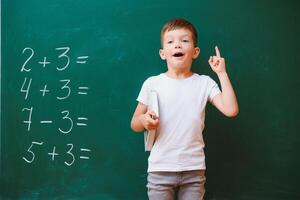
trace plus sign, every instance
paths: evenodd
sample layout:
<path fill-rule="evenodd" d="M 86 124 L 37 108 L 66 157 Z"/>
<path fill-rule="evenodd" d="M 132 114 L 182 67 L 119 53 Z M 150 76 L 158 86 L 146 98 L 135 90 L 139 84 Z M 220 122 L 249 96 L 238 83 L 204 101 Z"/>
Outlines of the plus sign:
<path fill-rule="evenodd" d="M 54 157 L 60 154 L 56 153 L 56 148 L 54 145 L 53 150 L 50 154 L 49 152 L 48 155 L 51 155 L 52 159 L 52 161 L 56 158 Z"/>
<path fill-rule="evenodd" d="M 47 85 L 45 85 L 43 90 L 42 88 L 40 91 L 41 93 L 42 91 L 42 96 L 45 96 L 45 93 L 50 91 L 48 90 L 47 89 Z"/>
<path fill-rule="evenodd" d="M 43 61 L 39 61 L 38 63 L 43 65 L 44 69 L 46 65 L 51 63 L 49 62 L 47 62 L 47 56 L 46 58 L 45 56 Z"/>

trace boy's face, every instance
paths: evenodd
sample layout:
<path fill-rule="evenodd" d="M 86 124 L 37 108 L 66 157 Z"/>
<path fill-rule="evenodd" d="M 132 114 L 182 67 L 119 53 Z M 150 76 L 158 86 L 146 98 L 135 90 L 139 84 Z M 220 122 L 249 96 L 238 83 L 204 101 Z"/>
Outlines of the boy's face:
<path fill-rule="evenodd" d="M 180 28 L 181 29 L 170 30 L 172 31 L 165 32 L 162 39 L 163 39 L 163 48 L 159 51 L 161 58 L 167 62 L 168 68 L 181 69 L 183 70 L 186 69 L 190 70 L 190 68 L 192 64 L 193 59 L 197 58 L 200 52 L 200 50 L 198 47 L 194 47 L 194 43 L 192 33 L 188 29 Z"/>

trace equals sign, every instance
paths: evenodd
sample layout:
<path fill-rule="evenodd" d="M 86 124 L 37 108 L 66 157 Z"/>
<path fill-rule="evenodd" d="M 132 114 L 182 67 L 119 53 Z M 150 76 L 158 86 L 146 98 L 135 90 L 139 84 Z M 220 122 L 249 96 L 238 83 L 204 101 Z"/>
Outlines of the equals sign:
<path fill-rule="evenodd" d="M 80 64 L 84 64 L 88 61 L 85 60 L 87 60 L 89 56 L 80 56 L 76 58 L 78 59 L 77 60 L 76 63 Z"/>
<path fill-rule="evenodd" d="M 78 87 L 78 91 L 79 89 L 78 94 L 83 95 L 87 95 L 87 91 L 86 90 L 90 89 L 87 87 Z"/>
<path fill-rule="evenodd" d="M 88 149 L 81 148 L 80 150 L 83 152 L 89 152 L 92 150 Z M 80 159 L 89 159 L 89 157 L 87 156 L 80 156 Z"/>
<path fill-rule="evenodd" d="M 88 119 L 89 118 L 82 117 L 78 117 L 78 121 L 87 121 Z M 77 121 L 77 126 L 87 126 L 87 124 L 86 123 L 78 122 Z"/>

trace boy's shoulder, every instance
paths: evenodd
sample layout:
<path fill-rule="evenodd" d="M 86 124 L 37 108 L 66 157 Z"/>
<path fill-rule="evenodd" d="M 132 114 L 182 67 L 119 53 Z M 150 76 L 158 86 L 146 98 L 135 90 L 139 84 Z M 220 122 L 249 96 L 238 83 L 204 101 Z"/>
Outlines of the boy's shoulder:
<path fill-rule="evenodd" d="M 160 80 L 162 79 L 164 75 L 163 74 L 163 73 L 160 74 L 151 76 L 146 79 L 145 82 L 150 82 Z"/>
<path fill-rule="evenodd" d="M 196 73 L 194 73 L 199 80 L 206 81 L 215 81 L 208 75 L 200 74 Z"/>
<path fill-rule="evenodd" d="M 205 79 L 207 79 L 212 78 L 208 75 L 196 73 L 194 71 L 194 75 L 196 75 L 200 78 Z"/>

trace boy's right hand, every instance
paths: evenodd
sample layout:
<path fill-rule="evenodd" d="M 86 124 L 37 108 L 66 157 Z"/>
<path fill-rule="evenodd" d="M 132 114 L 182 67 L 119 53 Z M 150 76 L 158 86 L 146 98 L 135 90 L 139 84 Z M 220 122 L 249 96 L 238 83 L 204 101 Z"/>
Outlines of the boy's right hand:
<path fill-rule="evenodd" d="M 140 120 L 145 129 L 149 130 L 153 130 L 158 128 L 157 127 L 159 126 L 159 117 L 155 116 L 157 115 L 152 111 L 149 111 L 149 109 L 146 113 L 139 116 L 139 120 Z"/>

